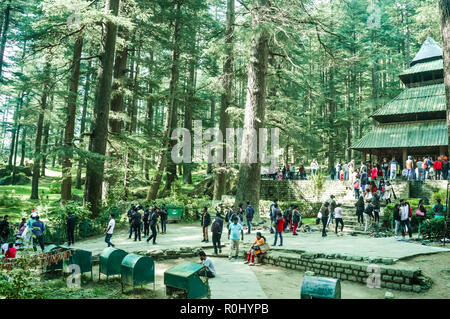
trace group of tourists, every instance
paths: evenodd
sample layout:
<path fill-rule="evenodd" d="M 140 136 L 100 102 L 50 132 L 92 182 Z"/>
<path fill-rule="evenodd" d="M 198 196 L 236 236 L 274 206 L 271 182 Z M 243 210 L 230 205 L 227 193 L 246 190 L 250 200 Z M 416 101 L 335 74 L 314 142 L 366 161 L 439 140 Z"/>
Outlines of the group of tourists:
<path fill-rule="evenodd" d="M 8 215 L 3 216 L 3 218 L 0 217 L 0 236 L 2 255 L 5 259 L 12 258 L 16 258 L 17 247 L 25 247 L 27 248 L 32 247 L 34 251 L 37 251 L 37 243 L 43 252 L 45 247 L 44 242 L 45 225 L 33 208 L 33 210 L 29 218 L 30 219 L 23 218 L 17 227 L 17 231 L 18 232 L 14 232 L 16 229 L 15 225 L 10 225 Z M 11 236 L 15 237 L 11 241 Z"/>
<path fill-rule="evenodd" d="M 269 167 L 269 178 L 273 179 L 274 180 L 278 179 L 279 180 L 305 180 L 307 179 L 306 172 L 304 165 L 300 165 L 297 171 L 294 163 L 290 164 L 292 165 L 284 165 L 284 166 L 274 170 L 274 168 L 273 167 Z"/>
<path fill-rule="evenodd" d="M 330 195 L 330 198 L 322 204 L 317 216 L 316 221 L 316 225 L 322 223 L 322 237 L 326 237 L 327 233 L 326 229 L 332 224 L 335 223 L 335 234 L 339 234 L 343 232 L 344 225 L 343 218 L 343 213 L 342 209 L 341 204 L 336 202 L 334 195 Z M 340 225 L 340 233 L 338 231 Z"/>
<path fill-rule="evenodd" d="M 402 172 L 403 180 L 448 180 L 449 174 L 449 164 L 448 157 L 442 155 L 437 157 L 433 162 L 432 156 L 420 157 L 416 158 L 409 156 L 405 163 L 405 167 Z"/>

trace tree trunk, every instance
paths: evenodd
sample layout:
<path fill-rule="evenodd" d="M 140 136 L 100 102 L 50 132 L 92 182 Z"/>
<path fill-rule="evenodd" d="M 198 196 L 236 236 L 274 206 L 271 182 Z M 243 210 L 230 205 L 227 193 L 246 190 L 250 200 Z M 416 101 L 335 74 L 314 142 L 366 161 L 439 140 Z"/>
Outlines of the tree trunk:
<path fill-rule="evenodd" d="M 89 99 L 90 87 L 91 69 L 92 65 L 92 61 L 90 60 L 88 64 L 84 88 L 84 97 L 82 113 L 81 117 L 80 130 L 80 139 L 82 139 L 85 131 L 86 123 L 86 118 L 87 110 Z M 82 190 L 82 180 L 81 180 L 83 164 L 83 161 L 80 156 L 78 160 L 78 165 L 76 179 L 76 189 Z"/>
<path fill-rule="evenodd" d="M 45 66 L 43 91 L 41 99 L 38 119 L 36 131 L 35 146 L 34 152 L 33 167 L 32 184 L 31 195 L 30 199 L 39 199 L 39 177 L 40 171 L 41 149 L 42 133 L 43 129 L 44 119 L 44 112 L 47 106 L 47 101 L 49 88 L 50 74 L 50 62 L 47 61 Z"/>
<path fill-rule="evenodd" d="M 50 119 L 47 119 L 47 120 L 44 125 L 44 138 L 42 148 L 43 149 L 42 156 L 41 171 L 40 176 L 43 177 L 45 176 L 45 172 L 47 159 L 47 154 L 49 141 L 50 123 Z M 52 112 L 54 101 L 54 94 L 52 94 L 50 103 L 49 108 L 50 113 Z M 54 167 L 54 164 L 51 166 Z"/>
<path fill-rule="evenodd" d="M 255 129 L 258 136 L 259 128 L 263 128 L 265 115 L 266 83 L 268 59 L 268 33 L 265 29 L 261 20 L 264 14 L 267 14 L 267 0 L 257 0 L 257 7 L 252 9 L 252 27 L 253 31 L 250 52 L 250 61 L 248 67 L 247 93 L 245 109 L 244 124 L 244 130 L 241 153 L 239 174 L 237 186 L 236 205 L 248 199 L 254 207 L 255 211 L 255 219 L 259 218 L 260 181 L 261 162 L 258 152 L 256 155 L 256 163 L 249 163 L 250 158 L 252 158 L 251 149 L 257 149 L 257 145 L 254 145 L 255 141 L 248 135 L 248 130 Z"/>
<path fill-rule="evenodd" d="M 7 33 L 9 28 L 10 18 L 11 4 L 11 0 L 9 0 L 7 5 L 5 9 L 2 32 L 0 44 L 0 81 L 2 78 L 2 73 L 4 57 L 5 47 L 6 49 Z"/>
<path fill-rule="evenodd" d="M 446 107 L 448 134 L 450 139 L 450 0 L 439 0 L 440 16 L 441 32 L 443 48 L 444 72 L 444 79 L 446 95 Z M 448 150 L 447 150 L 450 155 L 450 147 L 447 146 Z"/>
<path fill-rule="evenodd" d="M 101 47 L 99 66 L 97 78 L 97 82 L 93 120 L 94 124 L 92 134 L 92 152 L 100 156 L 97 158 L 89 158 L 87 165 L 86 181 L 87 193 L 87 201 L 90 203 L 93 216 L 98 216 L 101 207 L 102 189 L 102 185 L 104 177 L 104 156 L 106 152 L 106 147 L 108 135 L 108 123 L 110 107 L 114 57 L 116 41 L 117 27 L 113 22 L 108 20 L 105 24 L 105 33 L 103 43 Z M 109 14 L 110 10 L 114 16 L 118 15 L 120 0 L 106 0 L 105 9 Z"/>
<path fill-rule="evenodd" d="M 226 128 L 229 128 L 230 120 L 227 110 L 232 101 L 232 87 L 234 76 L 234 71 L 233 67 L 234 59 L 234 34 L 235 12 L 235 0 L 227 0 L 227 15 L 226 24 L 225 41 L 226 45 L 225 50 L 226 57 L 223 67 L 222 84 L 223 92 L 221 96 L 221 107 L 219 128 L 223 135 L 224 144 L 222 148 L 222 154 L 226 155 Z M 216 200 L 220 200 L 226 191 L 227 175 L 227 167 L 225 159 L 222 163 L 217 164 L 216 169 L 216 175 L 214 187 L 214 194 L 213 198 Z"/>
<path fill-rule="evenodd" d="M 78 88 L 80 73 L 81 56 L 83 45 L 83 39 L 80 35 L 75 42 L 73 55 L 72 66 L 69 88 L 69 92 L 67 108 L 67 114 L 64 141 L 64 156 L 62 174 L 61 197 L 61 203 L 64 204 L 71 199 L 72 177 L 73 140 L 74 139 L 76 110 L 78 93 Z"/>
<path fill-rule="evenodd" d="M 179 75 L 180 44 L 179 43 L 180 29 L 181 1 L 175 1 L 175 13 L 176 15 L 173 32 L 173 51 L 172 56 L 171 77 L 169 89 L 169 101 L 167 109 L 167 116 L 165 117 L 164 130 L 164 136 L 162 142 L 163 147 L 159 153 L 159 156 L 155 175 L 152 180 L 147 196 L 147 201 L 155 200 L 162 180 L 162 175 L 166 165 L 169 143 L 171 135 L 171 130 L 172 118 L 177 116 L 174 113 L 175 96 L 178 85 Z"/>
<path fill-rule="evenodd" d="M 153 96 L 152 98 L 153 90 L 153 86 L 151 81 L 149 78 L 148 83 L 148 88 L 147 107 L 146 118 L 147 124 L 147 128 L 146 133 L 149 137 L 152 135 L 153 131 Z M 144 177 L 146 181 L 150 180 L 149 174 L 149 170 L 150 162 L 148 158 L 149 157 L 145 157 L 144 161 Z M 149 75 L 152 76 L 153 70 L 153 51 L 150 51 L 150 62 L 148 68 L 149 66 Z"/>
<path fill-rule="evenodd" d="M 25 126 L 22 133 L 21 150 L 21 160 L 19 165 L 22 166 L 26 165 L 25 164 L 25 160 L 26 142 L 26 132 L 27 130 Z"/>

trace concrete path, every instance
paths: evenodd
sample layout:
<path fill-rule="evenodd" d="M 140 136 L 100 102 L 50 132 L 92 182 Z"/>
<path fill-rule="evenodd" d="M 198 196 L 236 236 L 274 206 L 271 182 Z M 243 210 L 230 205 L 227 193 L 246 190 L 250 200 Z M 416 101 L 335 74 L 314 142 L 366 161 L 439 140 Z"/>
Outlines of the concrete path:
<path fill-rule="evenodd" d="M 209 279 L 209 283 L 211 294 L 211 299 L 268 299 L 262 288 L 256 276 L 251 268 L 257 271 L 258 266 L 249 266 L 240 261 L 230 261 L 224 258 L 212 258 L 215 264 L 217 274 L 215 278 Z"/>
<path fill-rule="evenodd" d="M 302 233 L 295 237 L 290 233 L 283 233 L 284 240 L 283 247 L 273 247 L 274 235 L 266 231 L 261 231 L 273 250 L 281 249 L 285 249 L 318 253 L 332 253 L 379 258 L 388 258 L 401 259 L 417 255 L 434 253 L 446 251 L 450 251 L 450 243 L 446 249 L 435 247 L 425 246 L 415 242 L 399 242 L 392 237 L 384 238 L 370 238 L 366 235 L 350 236 L 351 235 L 337 236 L 333 232 L 329 231 L 327 237 L 322 238 L 320 232 Z M 186 247 L 197 248 L 212 248 L 211 233 L 209 243 L 202 243 L 202 232 L 201 227 L 197 224 L 169 224 L 167 227 L 167 234 L 163 235 L 158 234 L 157 239 L 157 245 L 146 244 L 144 236 L 141 242 L 128 239 L 128 231 L 123 231 L 115 232 L 111 240 L 115 244 L 117 248 L 123 249 L 128 252 L 151 251 L 165 249 Z M 102 237 L 91 239 L 76 243 L 74 247 L 92 251 L 94 256 L 99 254 L 106 246 L 103 235 Z M 255 231 L 250 235 L 244 234 L 244 242 L 247 246 L 255 240 Z M 222 244 L 228 244 L 227 235 L 225 232 L 222 236 Z M 228 254 L 228 247 L 222 249 L 224 254 Z M 245 249 L 241 243 L 241 250 Z"/>

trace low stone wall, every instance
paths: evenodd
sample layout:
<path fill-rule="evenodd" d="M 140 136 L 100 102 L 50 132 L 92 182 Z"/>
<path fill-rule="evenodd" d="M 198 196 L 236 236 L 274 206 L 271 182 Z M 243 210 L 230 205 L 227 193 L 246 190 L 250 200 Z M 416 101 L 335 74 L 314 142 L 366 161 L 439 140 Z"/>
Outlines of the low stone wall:
<path fill-rule="evenodd" d="M 265 263 L 276 266 L 303 271 L 312 271 L 317 275 L 341 279 L 359 283 L 366 284 L 369 276 L 373 274 L 372 270 L 373 266 L 369 268 L 370 265 L 359 262 L 354 262 L 339 260 L 332 260 L 325 258 L 321 258 L 322 254 L 303 253 L 299 255 L 269 252 L 265 258 Z M 380 288 L 385 288 L 404 291 L 413 291 L 418 293 L 429 288 L 429 284 L 427 278 L 423 277 L 420 270 L 402 269 L 377 265 L 379 268 L 381 279 Z"/>

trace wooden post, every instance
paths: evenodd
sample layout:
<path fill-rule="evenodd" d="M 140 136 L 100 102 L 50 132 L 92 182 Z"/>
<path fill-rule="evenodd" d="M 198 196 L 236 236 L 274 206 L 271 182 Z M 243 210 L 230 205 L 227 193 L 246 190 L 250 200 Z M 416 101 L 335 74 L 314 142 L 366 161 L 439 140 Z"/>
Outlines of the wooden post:
<path fill-rule="evenodd" d="M 402 148 L 402 167 L 404 167 L 407 159 L 407 148 Z"/>
<path fill-rule="evenodd" d="M 443 155 L 442 156 L 446 155 L 447 151 L 447 146 L 440 146 L 439 149 L 439 156 Z"/>

